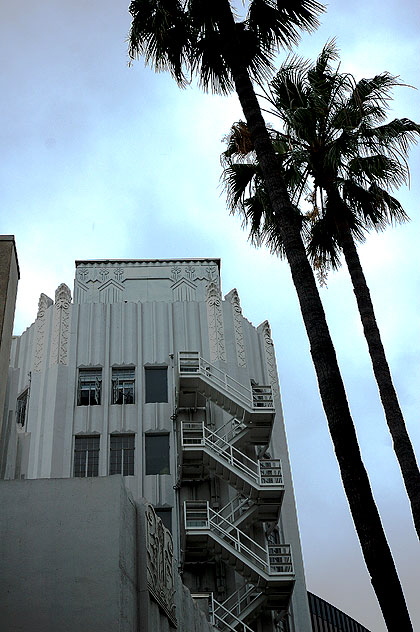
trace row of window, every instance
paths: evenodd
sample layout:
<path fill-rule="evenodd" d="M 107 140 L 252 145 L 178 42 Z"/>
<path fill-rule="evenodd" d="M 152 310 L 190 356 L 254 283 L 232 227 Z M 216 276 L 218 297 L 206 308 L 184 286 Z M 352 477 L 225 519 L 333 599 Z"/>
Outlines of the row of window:
<path fill-rule="evenodd" d="M 102 368 L 79 369 L 77 395 L 77 406 L 85 406 L 100 405 L 102 400 Z M 135 367 L 125 367 L 123 368 L 112 368 L 111 387 L 111 404 L 135 404 Z M 145 391 L 145 403 L 163 403 L 168 402 L 167 367 L 145 367 L 144 373 Z M 16 422 L 23 428 L 25 424 L 29 392 L 27 387 L 17 399 L 16 408 Z"/>
<path fill-rule="evenodd" d="M 77 400 L 78 406 L 87 406 L 100 405 L 102 398 L 102 368 L 95 368 L 93 369 L 79 369 Z M 111 404 L 135 404 L 135 367 L 125 367 L 123 368 L 112 368 L 111 385 Z M 144 367 L 145 393 L 145 403 L 149 403 L 168 402 L 167 373 L 167 367 Z"/>
<path fill-rule="evenodd" d="M 99 465 L 100 435 L 75 436 L 74 465 L 74 477 L 98 477 Z M 110 435 L 110 445 L 109 474 L 134 475 L 134 468 L 135 434 Z M 169 455 L 169 434 L 145 434 L 145 475 L 170 474 Z"/>

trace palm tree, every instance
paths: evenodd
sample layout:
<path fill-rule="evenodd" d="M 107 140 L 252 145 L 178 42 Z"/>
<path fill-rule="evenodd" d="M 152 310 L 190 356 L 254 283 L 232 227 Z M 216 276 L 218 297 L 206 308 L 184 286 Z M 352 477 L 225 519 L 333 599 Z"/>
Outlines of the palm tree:
<path fill-rule="evenodd" d="M 274 107 L 273 113 L 281 119 L 284 128 L 282 133 L 272 132 L 273 145 L 283 166 L 292 200 L 297 204 L 305 193 L 313 208 L 302 218 L 303 232 L 310 258 L 321 279 L 330 266 L 335 270 L 340 264 L 340 254 L 342 250 L 349 271 L 386 419 L 411 505 L 415 527 L 420 539 L 420 473 L 392 380 L 368 288 L 356 247 L 370 229 L 382 230 L 389 224 L 406 221 L 407 217 L 401 205 L 389 192 L 408 180 L 406 157 L 410 144 L 418 139 L 420 126 L 408 119 L 398 119 L 385 123 L 392 88 L 399 84 L 397 78 L 385 72 L 372 78 L 356 82 L 352 76 L 332 67 L 331 63 L 339 58 L 335 44 L 332 40 L 324 48 L 314 64 L 297 57 L 287 59 L 272 82 L 270 101 Z M 257 160 L 232 162 L 229 157 L 249 155 L 253 151 L 245 125 L 236 124 L 233 129 L 225 157 L 228 161 L 226 180 L 230 200 L 251 222 L 251 233 L 257 241 L 266 240 L 274 250 L 281 249 L 278 232 L 269 218 L 271 214 L 267 195 Z M 266 220 L 261 224 L 262 209 Z"/>
<path fill-rule="evenodd" d="M 247 16 L 240 20 L 227 0 L 132 0 L 129 10 L 133 18 L 129 38 L 129 52 L 131 59 L 141 56 L 158 71 L 168 70 L 180 86 L 184 86 L 192 75 L 196 74 L 203 89 L 226 94 L 234 89 L 239 98 L 261 168 L 293 278 L 309 340 L 320 392 L 351 512 L 374 588 L 389 630 L 412 629 L 402 590 L 361 457 L 356 435 L 336 357 L 315 280 L 300 233 L 300 223 L 287 191 L 253 86 L 252 80 L 264 80 L 272 70 L 272 59 L 277 47 L 297 43 L 300 29 L 311 30 L 317 26 L 316 16 L 323 8 L 314 0 L 297 0 L 293 2 L 276 0 L 252 0 L 247 3 Z"/>

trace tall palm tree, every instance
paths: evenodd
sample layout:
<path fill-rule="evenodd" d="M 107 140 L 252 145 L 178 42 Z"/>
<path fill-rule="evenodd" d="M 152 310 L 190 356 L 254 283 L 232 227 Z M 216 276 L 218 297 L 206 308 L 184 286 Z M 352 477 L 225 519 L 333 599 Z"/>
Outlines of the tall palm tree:
<path fill-rule="evenodd" d="M 303 234 L 311 261 L 321 277 L 330 266 L 334 269 L 340 265 L 340 253 L 343 253 L 351 279 L 386 419 L 411 505 L 414 522 L 420 540 L 420 473 L 392 380 L 368 288 L 356 247 L 370 229 L 381 230 L 388 225 L 408 219 L 401 205 L 388 191 L 408 181 L 406 157 L 410 144 L 416 141 L 420 131 L 420 126 L 409 119 L 398 119 L 385 123 L 392 88 L 399 83 L 396 77 L 386 73 L 356 82 L 350 74 L 341 73 L 331 64 L 339 58 L 335 44 L 332 40 L 323 49 L 315 64 L 293 56 L 284 63 L 271 84 L 270 101 L 274 107 L 273 113 L 283 122 L 283 133 L 272 132 L 273 145 L 283 166 L 292 200 L 298 205 L 304 194 L 313 207 L 302 220 Z M 275 225 L 269 221 L 271 212 L 264 182 L 261 176 L 257 160 L 233 162 L 228 157 L 249 155 L 253 149 L 245 126 L 236 124 L 233 129 L 225 156 L 228 160 L 226 179 L 230 200 L 251 222 L 251 231 L 254 239 L 267 241 L 275 251 L 282 247 Z M 263 208 L 265 223 L 260 221 Z"/>
<path fill-rule="evenodd" d="M 289 197 L 251 80 L 266 79 L 272 70 L 272 57 L 279 46 L 297 43 L 300 29 L 311 30 L 317 26 L 317 15 L 323 8 L 314 0 L 252 0 L 247 3 L 247 14 L 243 20 L 236 16 L 230 0 L 132 0 L 129 10 L 133 18 L 129 39 L 129 54 L 132 59 L 141 56 L 158 71 L 168 70 L 180 86 L 184 86 L 192 75 L 196 74 L 203 88 L 226 94 L 234 89 L 240 101 L 258 158 L 291 271 L 309 340 L 321 396 L 350 508 L 373 585 L 389 630 L 412 629 L 402 590 L 361 457 L 356 435 L 336 357 L 315 280 L 300 233 L 300 223 Z"/>

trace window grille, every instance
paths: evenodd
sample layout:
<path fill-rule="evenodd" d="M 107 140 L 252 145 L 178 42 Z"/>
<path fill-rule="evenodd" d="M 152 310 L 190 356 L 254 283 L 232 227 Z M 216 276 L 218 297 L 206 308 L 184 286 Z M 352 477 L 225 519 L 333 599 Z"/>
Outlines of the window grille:
<path fill-rule="evenodd" d="M 122 474 L 123 476 L 134 475 L 134 460 L 135 438 L 135 434 L 125 434 L 121 435 L 110 435 L 110 475 L 115 474 Z"/>
<path fill-rule="evenodd" d="M 133 366 L 132 368 L 112 368 L 112 397 L 111 404 L 135 404 L 135 370 Z"/>
<path fill-rule="evenodd" d="M 100 438 L 98 434 L 94 436 L 75 436 L 74 469 L 74 477 L 94 477 L 98 476 L 99 454 L 99 450 Z"/>
<path fill-rule="evenodd" d="M 102 369 L 79 369 L 78 391 L 77 396 L 77 404 L 80 406 L 84 406 L 101 405 L 101 400 L 102 374 Z"/>

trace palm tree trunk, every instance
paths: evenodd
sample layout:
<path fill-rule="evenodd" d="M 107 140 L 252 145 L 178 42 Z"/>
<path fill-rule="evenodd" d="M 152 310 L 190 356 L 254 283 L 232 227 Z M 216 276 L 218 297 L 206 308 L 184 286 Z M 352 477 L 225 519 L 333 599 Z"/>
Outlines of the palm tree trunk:
<path fill-rule="evenodd" d="M 317 376 L 318 384 L 345 491 L 364 557 L 387 627 L 390 632 L 412 631 L 412 627 L 401 586 L 373 496 L 367 474 L 362 461 L 355 430 L 330 334 L 314 277 L 300 234 L 300 224 L 290 201 L 248 72 L 241 62 L 241 52 L 229 1 L 225 0 L 219 4 L 222 18 L 220 24 L 221 34 L 231 45 L 231 53 L 227 59 L 246 121 L 249 128 L 274 213 L 277 219 L 288 262 L 290 267 L 310 345 L 311 354 Z"/>
<path fill-rule="evenodd" d="M 342 248 L 352 283 L 374 372 L 387 422 L 393 441 L 393 445 L 400 467 L 411 506 L 414 523 L 420 540 L 420 472 L 416 461 L 416 457 L 406 427 L 392 379 L 376 319 L 372 302 L 355 243 L 348 226 L 341 230 L 342 242 Z"/>

